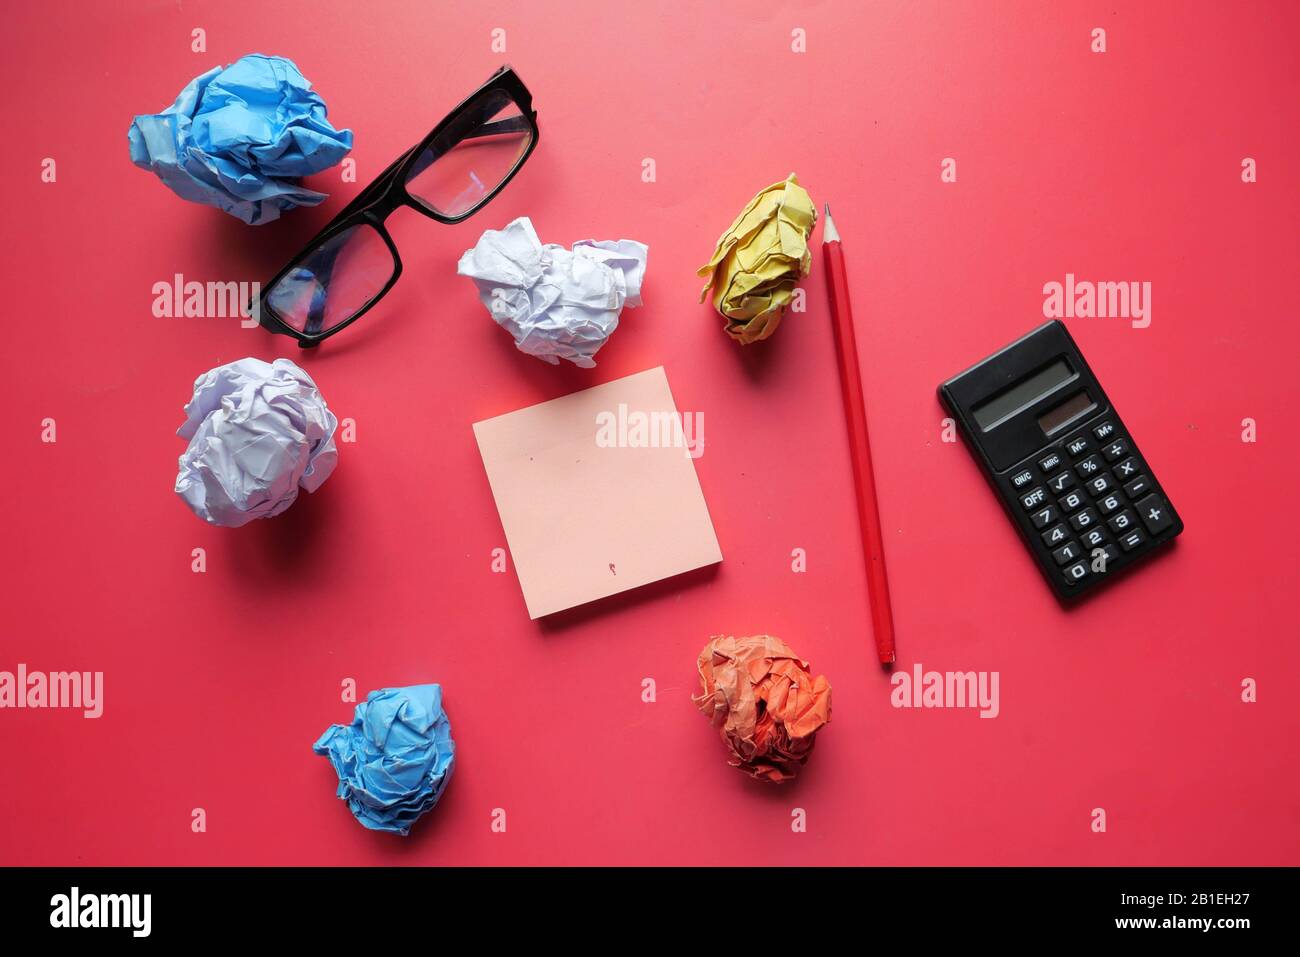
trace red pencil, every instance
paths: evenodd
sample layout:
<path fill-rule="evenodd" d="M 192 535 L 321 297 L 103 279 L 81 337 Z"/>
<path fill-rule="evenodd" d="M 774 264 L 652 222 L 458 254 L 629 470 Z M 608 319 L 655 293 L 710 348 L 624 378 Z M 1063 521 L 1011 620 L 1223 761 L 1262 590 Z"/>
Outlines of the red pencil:
<path fill-rule="evenodd" d="M 823 236 L 823 260 L 826 268 L 830 308 L 835 334 L 839 371 L 854 473 L 858 515 L 866 564 L 868 592 L 874 637 L 880 662 L 889 667 L 895 660 L 894 630 L 862 386 L 842 245 L 827 203 Z"/>

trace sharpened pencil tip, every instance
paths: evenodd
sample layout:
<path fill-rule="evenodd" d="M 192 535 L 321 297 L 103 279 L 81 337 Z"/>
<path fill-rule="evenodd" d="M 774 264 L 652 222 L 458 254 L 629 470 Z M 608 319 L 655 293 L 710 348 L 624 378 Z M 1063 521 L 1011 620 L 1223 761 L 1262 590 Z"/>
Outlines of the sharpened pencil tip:
<path fill-rule="evenodd" d="M 825 206 L 825 222 L 823 232 L 823 243 L 836 242 L 840 242 L 840 237 L 831 214 L 828 202 Z"/>

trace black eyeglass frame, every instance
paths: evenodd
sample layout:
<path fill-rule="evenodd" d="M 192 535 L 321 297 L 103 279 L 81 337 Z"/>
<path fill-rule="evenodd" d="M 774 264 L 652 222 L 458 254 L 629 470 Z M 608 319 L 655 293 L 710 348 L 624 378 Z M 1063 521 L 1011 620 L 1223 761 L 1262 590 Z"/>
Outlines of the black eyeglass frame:
<path fill-rule="evenodd" d="M 274 333 L 289 335 L 297 340 L 301 348 L 313 347 L 349 326 L 372 308 L 385 296 L 400 277 L 403 265 L 397 248 L 384 223 L 398 207 L 407 206 L 440 223 L 453 224 L 463 221 L 481 209 L 503 189 L 523 166 L 537 145 L 540 135 L 531 94 L 509 65 L 502 67 L 445 116 L 420 142 L 397 158 L 311 239 L 263 288 L 257 303 L 259 325 Z M 523 121 L 531 135 L 527 147 L 509 171 L 491 191 L 465 212 L 453 217 L 440 213 L 414 198 L 406 188 L 407 176 L 428 147 L 476 100 L 494 91 L 505 92 L 520 109 L 521 116 L 503 123 Z M 283 278 L 308 254 L 347 229 L 363 224 L 373 227 L 383 239 L 393 257 L 394 271 L 384 286 L 357 313 L 318 334 L 297 330 L 283 319 L 269 303 L 269 295 Z"/>

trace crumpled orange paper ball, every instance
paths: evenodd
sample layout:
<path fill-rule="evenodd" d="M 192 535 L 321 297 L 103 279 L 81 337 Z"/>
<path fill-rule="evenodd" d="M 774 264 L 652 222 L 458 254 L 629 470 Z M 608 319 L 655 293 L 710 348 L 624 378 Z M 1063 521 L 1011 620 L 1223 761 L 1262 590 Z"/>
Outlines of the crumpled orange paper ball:
<path fill-rule="evenodd" d="M 779 638 L 761 635 L 748 637 L 713 636 L 697 660 L 703 692 L 691 699 L 710 720 L 731 752 L 730 764 L 759 780 L 777 783 L 792 779 L 811 754 L 817 731 L 830 721 L 831 688 L 825 676 L 812 676 L 808 665 Z"/>

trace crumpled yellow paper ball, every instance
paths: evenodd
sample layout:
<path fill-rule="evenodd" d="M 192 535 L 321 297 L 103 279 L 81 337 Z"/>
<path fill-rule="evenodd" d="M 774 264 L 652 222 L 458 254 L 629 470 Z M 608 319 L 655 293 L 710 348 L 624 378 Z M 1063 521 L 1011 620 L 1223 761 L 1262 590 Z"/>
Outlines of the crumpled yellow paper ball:
<path fill-rule="evenodd" d="M 830 721 L 831 688 L 825 676 L 812 676 L 808 665 L 777 637 L 763 635 L 747 637 L 713 636 L 697 660 L 703 692 L 691 699 L 717 729 L 731 753 L 730 764 L 759 780 L 776 783 L 792 779 L 812 754 L 816 732 Z"/>
<path fill-rule="evenodd" d="M 702 303 L 712 287 L 714 308 L 726 319 L 725 331 L 742 345 L 768 338 L 777 328 L 799 280 L 808 275 L 812 264 L 808 241 L 816 222 L 816 209 L 808 193 L 799 184 L 793 172 L 788 178 L 759 192 L 719 239 L 710 262 L 698 270 L 698 275 L 709 278 L 699 298 Z"/>

